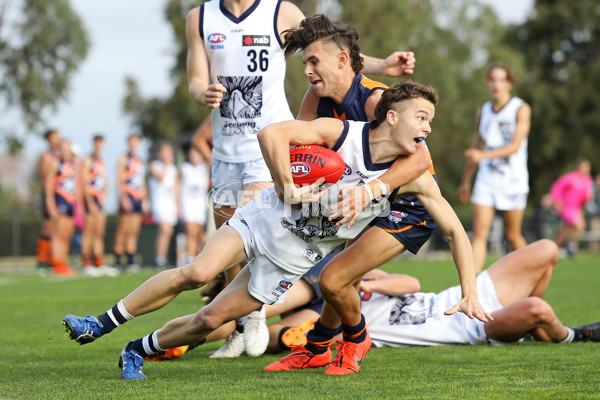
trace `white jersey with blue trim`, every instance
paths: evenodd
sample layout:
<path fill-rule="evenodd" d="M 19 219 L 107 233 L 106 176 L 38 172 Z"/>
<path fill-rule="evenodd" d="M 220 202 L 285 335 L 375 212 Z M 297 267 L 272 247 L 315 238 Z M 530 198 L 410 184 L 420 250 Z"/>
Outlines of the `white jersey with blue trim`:
<path fill-rule="evenodd" d="M 529 192 L 529 179 L 527 165 L 527 155 L 528 139 L 524 138 L 517 152 L 505 158 L 493 158 L 480 161 L 476 179 L 476 183 L 485 185 L 502 194 L 525 194 Z M 517 97 L 513 97 L 498 113 L 493 111 L 492 102 L 487 102 L 482 106 L 478 130 L 481 138 L 485 143 L 485 150 L 493 150 L 507 146 L 512 142 L 516 127 L 518 110 L 524 104 L 523 100 Z"/>
<path fill-rule="evenodd" d="M 252 6 L 238 18 L 224 8 L 222 1 L 212 0 L 202 5 L 200 11 L 200 34 L 203 39 L 209 62 L 210 79 L 212 84 L 221 83 L 227 90 L 222 99 L 220 108 L 212 111 L 212 125 L 214 140 L 213 157 L 219 161 L 238 163 L 261 159 L 262 155 L 256 136 L 259 131 L 269 124 L 293 119 L 284 91 L 284 83 L 286 64 L 281 42 L 277 29 L 277 19 L 281 0 L 256 0 Z"/>
<path fill-rule="evenodd" d="M 281 202 L 277 197 L 273 188 L 266 189 L 244 207 L 238 210 L 235 217 L 242 218 L 249 227 L 255 247 L 272 262 L 285 270 L 302 275 L 338 245 L 357 236 L 368 224 L 372 219 L 389 210 L 389 203 L 386 196 L 379 197 L 370 203 L 360 214 L 350 229 L 347 225 L 335 226 L 341 217 L 330 222 L 327 217 L 334 213 L 326 211 L 340 200 L 337 197 L 339 191 L 346 187 L 364 184 L 380 176 L 391 167 L 393 161 L 375 164 L 371 160 L 369 141 L 370 123 L 348 121 L 344 121 L 343 133 L 333 148 L 343 159 L 346 165 L 346 170 L 341 180 L 337 183 L 317 202 L 303 205 L 302 209 L 297 209 Z"/>

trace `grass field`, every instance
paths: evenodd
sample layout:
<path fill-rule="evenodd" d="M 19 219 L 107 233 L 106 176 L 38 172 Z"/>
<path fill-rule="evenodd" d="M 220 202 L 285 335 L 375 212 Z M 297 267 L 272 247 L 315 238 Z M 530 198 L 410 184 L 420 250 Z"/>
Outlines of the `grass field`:
<path fill-rule="evenodd" d="M 128 341 L 142 336 L 158 328 L 168 319 L 196 311 L 200 305 L 196 291 L 181 294 L 172 304 L 152 314 L 138 318 L 92 344 L 80 346 L 69 340 L 60 321 L 67 312 L 81 315 L 102 313 L 153 273 L 147 272 L 137 275 L 126 275 L 116 278 L 44 278 L 32 275 L 0 274 L 0 310 L 3 321 L 0 325 L 0 399 L 200 399 L 324 399 L 331 398 L 354 399 L 444 399 L 448 398 L 467 399 L 568 399 L 600 398 L 599 343 L 580 343 L 561 345 L 530 343 L 499 347 L 483 346 L 463 346 L 428 348 L 374 349 L 367 356 L 359 375 L 329 378 L 322 370 L 265 373 L 262 368 L 279 357 L 265 356 L 254 359 L 247 357 L 231 360 L 210 360 L 207 355 L 221 343 L 208 344 L 175 361 L 146 363 L 144 370 L 149 380 L 136 382 L 122 381 L 117 366 L 118 355 Z M 582 254 L 575 260 L 561 260 L 545 298 L 554 308 L 565 325 L 572 326 L 600 320 L 600 255 Z M 412 274 L 420 278 L 423 290 L 438 291 L 458 282 L 452 261 L 425 261 L 408 258 L 402 261 L 386 265 L 384 269 Z"/>

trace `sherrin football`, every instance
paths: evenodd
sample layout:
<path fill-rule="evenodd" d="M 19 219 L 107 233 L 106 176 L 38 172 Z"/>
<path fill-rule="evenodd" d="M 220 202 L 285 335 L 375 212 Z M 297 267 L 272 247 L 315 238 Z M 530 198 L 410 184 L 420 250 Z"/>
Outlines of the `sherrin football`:
<path fill-rule="evenodd" d="M 324 147 L 316 145 L 307 145 L 294 147 L 290 149 L 290 160 L 292 176 L 295 184 L 302 186 L 312 184 L 321 177 L 325 178 L 327 184 L 334 184 L 340 180 L 344 173 L 345 169 L 345 164 L 341 156 L 334 151 Z"/>

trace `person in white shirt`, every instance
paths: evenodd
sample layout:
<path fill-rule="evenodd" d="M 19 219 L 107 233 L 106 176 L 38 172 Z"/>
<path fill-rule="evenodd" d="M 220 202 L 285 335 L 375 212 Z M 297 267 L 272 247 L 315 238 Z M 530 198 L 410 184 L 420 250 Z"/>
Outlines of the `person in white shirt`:
<path fill-rule="evenodd" d="M 469 201 L 470 184 L 475 168 L 479 166 L 470 200 L 473 205 L 473 236 L 472 241 L 477 273 L 482 270 L 487 252 L 487 240 L 493 219 L 497 210 L 502 212 L 504 227 L 504 236 L 515 250 L 527 244 L 521 230 L 523 217 L 529 191 L 527 160 L 527 150 L 531 119 L 531 107 L 520 98 L 512 96 L 510 92 L 516 82 L 514 73 L 510 67 L 500 62 L 491 66 L 488 70 L 486 83 L 493 99 L 485 104 L 477 112 L 477 131 L 475 135 L 473 147 L 465 151 L 467 161 L 459 190 L 462 202 Z"/>
<path fill-rule="evenodd" d="M 207 205 L 208 201 L 209 173 L 207 163 L 202 157 L 199 151 L 192 146 L 188 152 L 187 161 L 182 164 L 179 177 L 181 220 L 182 220 L 185 228 L 186 240 L 186 264 L 190 262 L 203 248 L 208 238 L 208 236 L 205 231 L 208 209 Z"/>
<path fill-rule="evenodd" d="M 159 227 L 156 243 L 155 264 L 159 267 L 163 268 L 167 266 L 167 255 L 171 238 L 173 234 L 174 227 L 177 223 L 179 210 L 177 180 L 177 169 L 174 162 L 174 151 L 172 146 L 167 143 L 162 143 L 159 148 L 157 155 L 158 159 L 151 162 L 150 167 L 150 177 L 148 181 L 152 215 L 153 220 Z"/>

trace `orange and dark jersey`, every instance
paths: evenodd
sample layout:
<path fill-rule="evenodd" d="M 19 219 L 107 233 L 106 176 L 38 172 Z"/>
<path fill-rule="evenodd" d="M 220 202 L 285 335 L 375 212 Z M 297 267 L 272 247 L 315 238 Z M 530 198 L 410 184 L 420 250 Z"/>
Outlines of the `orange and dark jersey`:
<path fill-rule="evenodd" d="M 145 171 L 143 163 L 136 157 L 130 154 L 127 154 L 127 162 L 123 177 L 122 176 L 124 191 L 135 199 L 140 201 L 145 197 L 144 177 Z"/>
<path fill-rule="evenodd" d="M 105 166 L 103 161 L 98 157 L 90 156 L 91 160 L 91 167 L 89 171 L 89 178 L 87 188 L 86 188 L 89 193 L 96 198 L 97 201 L 101 204 L 103 203 L 105 194 L 104 189 L 106 184 L 105 179 Z"/>
<path fill-rule="evenodd" d="M 54 190 L 56 194 L 62 197 L 67 203 L 72 204 L 76 201 L 76 172 L 75 163 L 70 160 L 65 160 L 64 158 L 59 160 L 59 167 L 56 175 L 55 186 Z"/>
<path fill-rule="evenodd" d="M 331 97 L 322 97 L 319 101 L 317 111 L 318 117 L 327 117 L 345 120 L 349 120 L 369 122 L 365 111 L 365 103 L 374 91 L 379 90 L 385 90 L 387 86 L 379 82 L 369 79 L 359 72 L 354 79 L 351 87 L 342 104 L 337 104 Z"/>

